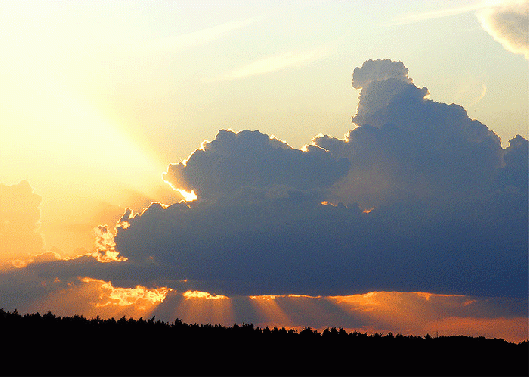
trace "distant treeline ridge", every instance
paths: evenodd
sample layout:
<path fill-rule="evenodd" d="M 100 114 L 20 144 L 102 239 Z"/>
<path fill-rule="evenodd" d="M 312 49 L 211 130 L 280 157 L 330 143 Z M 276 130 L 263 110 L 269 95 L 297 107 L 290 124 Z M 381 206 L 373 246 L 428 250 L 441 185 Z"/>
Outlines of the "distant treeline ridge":
<path fill-rule="evenodd" d="M 81 315 L 59 317 L 49 312 L 43 315 L 39 313 L 21 315 L 16 310 L 11 312 L 0 309 L 0 333 L 7 350 L 2 358 L 2 371 L 4 375 L 265 375 L 527 375 L 529 361 L 527 340 L 518 344 L 510 343 L 502 339 L 487 339 L 483 337 L 451 336 L 432 337 L 428 334 L 424 337 L 412 335 L 348 332 L 341 328 L 327 328 L 320 332 L 309 327 L 299 331 L 282 328 L 256 327 L 252 324 L 234 325 L 230 327 L 207 324 L 187 324 L 178 319 L 171 323 L 150 318 L 88 319 Z M 27 362 L 19 362 L 21 354 Z"/>

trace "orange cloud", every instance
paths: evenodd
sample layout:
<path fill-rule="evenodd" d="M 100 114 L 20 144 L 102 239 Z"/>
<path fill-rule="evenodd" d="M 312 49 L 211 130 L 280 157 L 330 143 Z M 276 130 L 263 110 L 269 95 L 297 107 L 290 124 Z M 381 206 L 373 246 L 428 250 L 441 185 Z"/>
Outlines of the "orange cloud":
<path fill-rule="evenodd" d="M 183 293 L 183 296 L 187 299 L 191 299 L 195 298 L 211 300 L 221 300 L 228 299 L 228 297 L 223 295 L 217 295 L 208 293 L 210 292 L 192 291 L 187 291 Z"/>
<path fill-rule="evenodd" d="M 130 288 L 113 287 L 112 282 L 85 277 L 66 284 L 58 279 L 43 282 L 52 293 L 38 304 L 24 309 L 29 312 L 50 310 L 59 315 L 81 314 L 88 317 L 117 318 L 124 316 L 136 318 L 154 316 L 163 320 L 172 321 L 178 318 L 187 323 L 232 325 L 236 323 L 252 323 L 258 327 L 274 326 L 300 330 L 308 326 L 321 330 L 328 327 L 341 327 L 349 331 L 388 333 L 423 336 L 427 334 L 445 336 L 458 335 L 504 339 L 511 342 L 519 342 L 527 339 L 528 325 L 527 316 L 520 307 L 523 303 L 510 299 L 472 297 L 463 295 L 445 295 L 426 292 L 370 292 L 365 294 L 334 296 L 282 295 L 238 296 L 233 297 L 201 291 L 191 290 L 180 292 L 164 287 L 152 289 L 141 286 Z"/>
<path fill-rule="evenodd" d="M 45 312 L 50 310 L 59 315 L 83 315 L 90 318 L 98 316 L 104 318 L 127 316 L 136 318 L 149 316 L 156 307 L 165 300 L 167 295 L 172 289 L 164 287 L 150 289 L 142 286 L 137 286 L 133 288 L 124 288 L 114 287 L 111 282 L 87 277 L 83 277 L 75 281 L 68 282 L 66 288 L 60 289 L 49 295 L 43 300 L 27 308 L 28 312 L 36 311 Z M 62 286 L 59 279 L 55 279 L 52 283 Z"/>

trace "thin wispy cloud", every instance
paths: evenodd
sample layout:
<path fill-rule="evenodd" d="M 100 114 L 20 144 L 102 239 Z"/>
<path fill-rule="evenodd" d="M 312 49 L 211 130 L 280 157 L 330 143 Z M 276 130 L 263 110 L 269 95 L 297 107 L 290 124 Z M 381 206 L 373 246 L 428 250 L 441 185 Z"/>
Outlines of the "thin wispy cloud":
<path fill-rule="evenodd" d="M 235 69 L 211 81 L 220 81 L 241 79 L 248 77 L 261 75 L 275 72 L 289 68 L 305 66 L 323 58 L 331 53 L 331 48 L 321 47 L 302 51 L 290 51 L 276 55 L 266 57 L 255 61 L 241 67 Z"/>
<path fill-rule="evenodd" d="M 525 0 L 492 0 L 488 1 L 482 1 L 471 4 L 453 8 L 439 9 L 434 11 L 418 13 L 409 13 L 394 19 L 384 26 L 390 26 L 405 25 L 464 14 L 470 12 L 474 12 L 480 23 L 482 28 L 489 34 L 507 50 L 516 54 L 523 54 L 529 61 L 529 3 Z"/>
<path fill-rule="evenodd" d="M 181 34 L 153 41 L 146 46 L 147 49 L 153 52 L 170 51 L 177 51 L 196 46 L 207 44 L 224 37 L 235 31 L 251 25 L 257 21 L 256 16 L 242 20 L 234 21 L 221 24 L 208 28 L 199 30 L 185 34 Z"/>
<path fill-rule="evenodd" d="M 441 18 L 459 15 L 492 7 L 499 5 L 500 1 L 482 1 L 476 3 L 452 8 L 440 9 L 434 11 L 417 13 L 408 13 L 400 17 L 394 19 L 385 25 L 388 26 L 404 25 L 436 19 Z"/>

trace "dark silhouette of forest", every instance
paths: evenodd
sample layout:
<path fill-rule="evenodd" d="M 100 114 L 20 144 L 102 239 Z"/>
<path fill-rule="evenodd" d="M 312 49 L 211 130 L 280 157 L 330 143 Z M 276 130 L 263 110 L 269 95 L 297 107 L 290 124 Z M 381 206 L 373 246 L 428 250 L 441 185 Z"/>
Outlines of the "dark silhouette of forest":
<path fill-rule="evenodd" d="M 89 319 L 82 316 L 60 317 L 49 312 L 43 315 L 38 313 L 21 315 L 17 311 L 11 312 L 0 309 L 0 335 L 5 349 L 1 354 L 0 368 L 3 375 L 523 375 L 528 376 L 528 341 L 516 344 L 504 340 L 456 336 L 423 337 L 386 334 L 367 334 L 329 327 L 320 332 L 308 327 L 300 331 L 274 328 L 261 328 L 248 324 L 231 326 L 187 324 L 178 319 L 170 323 L 151 318 Z"/>

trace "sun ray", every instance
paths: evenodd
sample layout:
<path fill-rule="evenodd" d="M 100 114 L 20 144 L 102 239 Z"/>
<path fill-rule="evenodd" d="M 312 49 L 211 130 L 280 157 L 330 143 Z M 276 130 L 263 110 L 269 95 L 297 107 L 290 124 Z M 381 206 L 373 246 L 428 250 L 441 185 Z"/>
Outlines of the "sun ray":
<path fill-rule="evenodd" d="M 208 292 L 194 291 L 187 291 L 181 294 L 184 299 L 180 301 L 175 312 L 179 318 L 188 323 L 213 324 L 232 325 L 234 320 L 234 314 L 232 305 L 232 301 L 229 297 L 222 295 L 215 295 Z"/>

